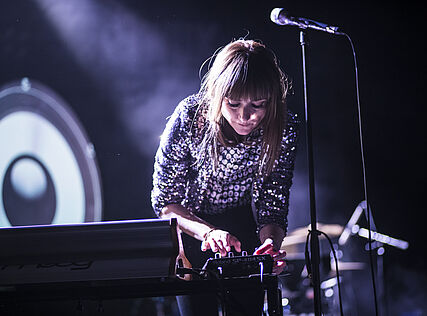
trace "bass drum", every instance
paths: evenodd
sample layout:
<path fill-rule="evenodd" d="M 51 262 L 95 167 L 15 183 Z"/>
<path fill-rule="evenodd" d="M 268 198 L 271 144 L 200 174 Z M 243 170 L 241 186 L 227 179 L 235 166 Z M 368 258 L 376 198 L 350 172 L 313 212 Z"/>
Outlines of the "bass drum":
<path fill-rule="evenodd" d="M 18 82 L 13 82 L 0 89 L 0 198 L 0 227 L 34 225 L 74 223 L 102 220 L 102 195 L 100 178 L 94 149 L 77 117 L 66 103 L 48 87 L 25 78 Z"/>

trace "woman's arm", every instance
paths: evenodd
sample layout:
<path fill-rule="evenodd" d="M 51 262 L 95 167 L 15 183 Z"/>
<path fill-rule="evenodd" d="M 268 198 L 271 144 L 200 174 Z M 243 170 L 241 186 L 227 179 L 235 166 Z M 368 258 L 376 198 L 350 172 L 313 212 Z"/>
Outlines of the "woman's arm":
<path fill-rule="evenodd" d="M 226 256 L 227 252 L 231 251 L 231 247 L 234 247 L 236 251 L 241 252 L 241 244 L 239 240 L 228 232 L 219 229 L 198 217 L 180 204 L 171 204 L 164 207 L 160 213 L 160 217 L 165 219 L 176 218 L 180 229 L 185 233 L 201 241 L 202 241 L 201 250 L 204 251 L 210 249 L 214 252 L 220 252 L 222 256 Z"/>
<path fill-rule="evenodd" d="M 253 195 L 252 200 L 253 204 L 253 208 L 256 212 L 256 218 L 258 226 L 258 232 L 262 243 L 269 237 L 273 238 L 275 248 L 279 249 L 283 238 L 286 235 L 290 188 L 291 188 L 296 154 L 297 136 L 298 121 L 295 116 L 288 114 L 288 126 L 284 132 L 279 156 L 272 171 L 267 177 L 256 179 L 253 184 Z"/>
<path fill-rule="evenodd" d="M 280 248 L 286 234 L 288 209 L 289 205 L 289 193 L 292 182 L 296 151 L 298 122 L 297 118 L 289 113 L 288 118 L 288 126 L 283 136 L 281 152 L 276 165 L 271 174 L 265 179 L 254 183 L 254 193 L 253 200 L 254 206 L 257 211 L 257 222 L 259 226 L 259 237 L 262 245 L 256 250 L 254 254 L 271 254 L 275 263 L 273 272 L 279 274 L 284 268 L 284 259 L 286 252 Z"/>
<path fill-rule="evenodd" d="M 285 233 L 283 229 L 279 226 L 275 224 L 268 224 L 264 226 L 260 229 L 259 235 L 259 239 L 260 237 L 261 244 L 264 244 L 267 239 L 271 239 L 273 243 L 273 249 L 277 251 L 280 250 L 282 242 L 285 236 Z"/>
<path fill-rule="evenodd" d="M 185 233 L 201 241 L 204 239 L 205 234 L 216 228 L 195 215 L 183 206 L 179 204 L 171 204 L 166 206 L 165 206 L 160 214 L 160 217 L 166 219 L 172 218 L 176 218 L 178 222 L 180 229 Z"/>

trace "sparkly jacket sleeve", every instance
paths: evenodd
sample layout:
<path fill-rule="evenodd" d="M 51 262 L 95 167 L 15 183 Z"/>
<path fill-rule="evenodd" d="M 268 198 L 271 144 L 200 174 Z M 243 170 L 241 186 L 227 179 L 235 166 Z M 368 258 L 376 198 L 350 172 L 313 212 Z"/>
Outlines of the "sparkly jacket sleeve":
<path fill-rule="evenodd" d="M 289 113 L 288 117 L 287 126 L 284 132 L 281 147 L 280 155 L 270 175 L 264 179 L 259 179 L 254 182 L 253 191 L 253 206 L 256 217 L 258 227 L 258 231 L 264 226 L 268 224 L 275 224 L 282 227 L 286 235 L 287 227 L 287 219 L 289 203 L 289 193 L 292 182 L 296 151 L 297 135 L 298 121 L 295 115 Z"/>
<path fill-rule="evenodd" d="M 188 145 L 188 138 L 189 129 L 187 128 L 188 122 L 188 111 L 186 111 L 186 100 L 182 100 L 176 108 L 174 112 L 168 121 L 160 140 L 160 144 L 155 157 L 153 180 L 153 189 L 151 195 L 152 206 L 157 216 L 166 205 L 173 204 L 180 204 L 184 200 L 187 182 L 187 175 L 190 163 Z"/>

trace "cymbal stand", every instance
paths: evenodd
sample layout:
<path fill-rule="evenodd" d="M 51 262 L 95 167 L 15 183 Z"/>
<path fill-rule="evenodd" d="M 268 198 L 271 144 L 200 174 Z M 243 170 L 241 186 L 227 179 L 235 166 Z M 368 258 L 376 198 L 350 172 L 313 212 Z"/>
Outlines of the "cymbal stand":
<path fill-rule="evenodd" d="M 367 205 L 366 201 L 362 201 L 356 208 L 338 240 L 339 245 L 342 246 L 347 242 L 349 237 L 355 235 L 368 239 L 368 243 L 365 247 L 366 252 L 370 249 L 376 249 L 377 259 L 377 267 L 378 293 L 380 304 L 383 307 L 379 310 L 386 311 L 384 284 L 384 260 L 383 256 L 385 251 L 384 245 L 389 245 L 400 249 L 405 250 L 409 247 L 409 243 L 406 241 L 394 238 L 378 232 L 377 231 L 372 214 L 372 211 L 369 212 L 370 219 L 371 231 L 360 227 L 357 223 L 361 215 L 367 208 L 372 209 Z M 372 240 L 371 245 L 369 245 L 370 239 Z"/>

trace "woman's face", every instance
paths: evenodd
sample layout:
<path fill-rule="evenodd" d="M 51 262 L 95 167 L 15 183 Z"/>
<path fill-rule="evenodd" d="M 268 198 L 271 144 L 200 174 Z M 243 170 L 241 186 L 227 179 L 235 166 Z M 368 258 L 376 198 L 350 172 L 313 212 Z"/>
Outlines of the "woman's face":
<path fill-rule="evenodd" d="M 224 98 L 222 102 L 221 111 L 224 117 L 232 127 L 237 134 L 242 135 L 247 135 L 251 133 L 260 123 L 264 117 L 266 112 L 266 106 L 267 100 L 265 99 L 256 100 L 246 99 L 240 99 L 236 100 L 228 98 Z"/>

